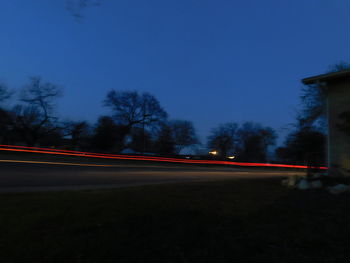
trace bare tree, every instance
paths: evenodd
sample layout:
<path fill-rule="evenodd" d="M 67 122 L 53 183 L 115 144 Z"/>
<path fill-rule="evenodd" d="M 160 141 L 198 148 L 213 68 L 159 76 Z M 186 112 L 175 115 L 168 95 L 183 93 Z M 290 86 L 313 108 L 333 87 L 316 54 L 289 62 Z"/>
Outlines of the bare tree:
<path fill-rule="evenodd" d="M 272 128 L 268 127 L 264 127 L 257 123 L 249 122 L 245 122 L 238 131 L 239 141 L 240 154 L 239 159 L 245 161 L 252 161 L 265 162 L 267 159 L 268 147 L 275 144 L 277 137 L 276 133 Z"/>
<path fill-rule="evenodd" d="M 173 120 L 168 123 L 171 130 L 171 132 L 175 146 L 176 152 L 178 155 L 182 149 L 188 146 L 189 146 L 200 143 L 197 137 L 196 132 L 192 123 L 192 122 L 184 120 Z"/>
<path fill-rule="evenodd" d="M 215 150 L 218 150 L 220 156 L 225 157 L 229 154 L 233 153 L 233 151 L 237 150 L 237 142 L 238 138 L 237 134 L 238 126 L 236 123 L 229 122 L 231 123 L 227 123 L 223 124 L 216 128 L 212 129 L 211 134 L 208 138 L 208 143 L 207 141 L 208 148 Z"/>
<path fill-rule="evenodd" d="M 320 128 L 322 130 L 324 130 L 326 126 L 326 92 L 324 88 L 318 84 L 311 84 L 303 87 L 302 91 L 301 100 L 302 108 L 297 117 L 298 123 L 302 128 L 313 126 Z M 327 72 L 328 73 L 336 72 L 344 70 L 350 69 L 350 64 L 342 61 L 330 66 Z"/>
<path fill-rule="evenodd" d="M 81 148 L 83 143 L 89 138 L 90 134 L 90 129 L 89 124 L 85 121 L 68 121 L 63 124 L 63 128 L 64 134 L 65 136 L 69 136 L 71 141 L 71 144 L 74 149 Z"/>
<path fill-rule="evenodd" d="M 153 124 L 164 122 L 167 118 L 167 114 L 158 101 L 154 96 L 148 93 L 144 93 L 140 94 L 136 91 L 117 91 L 113 90 L 108 93 L 106 98 L 104 101 L 104 105 L 111 108 L 114 114 L 114 117 L 117 122 L 130 128 L 136 125 L 141 125 L 150 126 Z"/>
<path fill-rule="evenodd" d="M 329 67 L 327 72 L 329 73 L 334 72 L 338 72 L 344 70 L 350 69 L 350 64 L 344 61 L 340 61 L 334 64 Z"/>
<path fill-rule="evenodd" d="M 34 145 L 42 137 L 58 129 L 56 124 L 57 118 L 52 114 L 55 107 L 54 101 L 62 94 L 61 88 L 49 82 L 43 83 L 40 77 L 31 77 L 29 84 L 25 85 L 21 92 L 21 100 L 24 104 L 15 106 L 13 111 L 14 117 L 14 128 L 28 145 Z"/>
<path fill-rule="evenodd" d="M 6 101 L 5 100 L 10 98 L 13 93 L 13 92 L 10 91 L 4 83 L 0 83 L 0 102 Z"/>
<path fill-rule="evenodd" d="M 308 85 L 303 87 L 302 91 L 301 100 L 302 107 L 297 116 L 298 124 L 302 127 L 313 126 L 317 126 L 323 129 L 326 124 L 326 109 L 325 105 L 326 97 L 325 90 L 321 88 L 317 85 Z"/>
<path fill-rule="evenodd" d="M 25 85 L 21 92 L 21 101 L 25 103 L 38 109 L 44 120 L 45 121 L 53 117 L 50 115 L 55 107 L 54 101 L 62 95 L 62 89 L 56 85 L 48 82 L 44 83 L 41 79 L 42 78 L 37 76 L 35 77 L 31 77 L 29 84 Z"/>
<path fill-rule="evenodd" d="M 268 147 L 276 144 L 276 140 L 278 136 L 277 135 L 275 131 L 275 130 L 270 127 L 263 127 L 260 131 L 260 132 L 262 139 L 262 143 L 265 150 L 266 151 Z"/>

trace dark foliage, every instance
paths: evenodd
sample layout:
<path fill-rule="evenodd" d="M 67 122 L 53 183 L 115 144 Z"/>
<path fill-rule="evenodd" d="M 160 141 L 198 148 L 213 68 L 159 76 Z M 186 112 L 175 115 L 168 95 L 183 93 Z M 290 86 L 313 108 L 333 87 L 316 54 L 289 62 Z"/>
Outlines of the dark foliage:
<path fill-rule="evenodd" d="M 89 124 L 85 121 L 79 121 L 77 122 L 71 121 L 64 123 L 63 128 L 65 137 L 69 137 L 69 143 L 72 149 L 77 150 L 81 150 L 85 149 L 85 150 L 89 148 L 90 144 L 91 133 Z"/>
<path fill-rule="evenodd" d="M 152 151 L 152 141 L 151 136 L 148 131 L 141 128 L 138 128 L 136 127 L 132 129 L 130 137 L 130 141 L 127 146 L 129 148 L 135 151 L 135 152 L 139 152 L 142 153 Z"/>
<path fill-rule="evenodd" d="M 7 111 L 3 109 L 0 108 L 0 144 L 10 144 L 12 143 L 14 139 L 13 137 L 14 135 L 12 131 L 12 118 L 11 114 Z"/>
<path fill-rule="evenodd" d="M 326 136 L 322 132 L 308 128 L 302 128 L 291 133 L 287 136 L 284 147 L 280 147 L 276 149 L 276 155 L 279 160 L 283 162 L 302 164 L 307 165 L 311 158 L 314 162 L 319 165 L 325 165 L 326 149 Z"/>
<path fill-rule="evenodd" d="M 250 122 L 245 122 L 242 126 L 238 131 L 240 153 L 238 157 L 240 161 L 259 162 L 266 162 L 268 158 L 268 147 L 274 145 L 276 141 L 277 137 L 276 133 L 272 128 L 268 127 L 264 127 L 259 124 Z"/>
<path fill-rule="evenodd" d="M 222 158 L 226 158 L 227 154 L 232 154 L 238 150 L 238 135 L 237 133 L 238 129 L 238 125 L 235 123 L 225 123 L 227 124 L 223 124 L 218 127 L 211 130 L 211 134 L 208 138 L 208 143 L 207 141 L 208 148 L 213 150 L 217 150 L 219 154 Z"/>
<path fill-rule="evenodd" d="M 175 143 L 172 135 L 172 131 L 170 127 L 166 125 L 163 125 L 161 128 L 159 135 L 155 143 L 155 148 L 158 153 L 163 154 L 174 154 L 175 150 Z"/>
<path fill-rule="evenodd" d="M 95 128 L 94 133 L 92 140 L 92 144 L 93 148 L 104 151 L 114 151 L 118 152 L 125 148 L 124 141 L 125 137 L 128 132 L 127 127 L 121 125 L 117 125 L 111 117 L 107 116 L 103 116 L 98 119 L 97 124 Z"/>

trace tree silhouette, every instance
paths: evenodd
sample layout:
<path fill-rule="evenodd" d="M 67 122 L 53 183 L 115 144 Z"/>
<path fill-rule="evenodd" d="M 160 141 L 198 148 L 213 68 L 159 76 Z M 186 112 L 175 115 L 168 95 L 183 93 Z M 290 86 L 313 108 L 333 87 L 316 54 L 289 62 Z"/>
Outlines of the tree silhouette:
<path fill-rule="evenodd" d="M 2 102 L 10 98 L 13 93 L 13 92 L 10 91 L 5 84 L 1 83 L 0 84 L 0 102 Z"/>
<path fill-rule="evenodd" d="M 172 120 L 168 124 L 171 130 L 171 132 L 175 146 L 175 150 L 177 154 L 185 147 L 200 143 L 197 137 L 196 132 L 193 126 L 192 122 L 184 120 Z"/>
<path fill-rule="evenodd" d="M 114 119 L 119 123 L 125 125 L 130 128 L 136 125 L 141 124 L 150 125 L 164 121 L 167 117 L 167 113 L 163 109 L 157 99 L 152 95 L 148 93 L 144 93 L 140 94 L 136 91 L 117 91 L 113 90 L 108 92 L 107 96 L 104 102 L 104 105 L 111 108 L 114 114 Z"/>
<path fill-rule="evenodd" d="M 237 133 L 238 129 L 238 125 L 235 123 L 229 122 L 231 123 L 226 123 L 221 125 L 218 127 L 211 130 L 211 134 L 208 138 L 207 145 L 210 149 L 218 151 L 220 156 L 225 158 L 228 154 L 232 154 L 236 149 L 237 151 L 237 145 L 238 135 Z"/>
<path fill-rule="evenodd" d="M 268 127 L 264 127 L 257 123 L 247 122 L 242 125 L 238 132 L 240 149 L 239 159 L 244 161 L 261 162 L 267 162 L 268 147 L 275 144 L 277 136 L 275 132 L 272 128 Z"/>
<path fill-rule="evenodd" d="M 16 132 L 20 135 L 27 145 L 31 146 L 37 143 L 39 139 L 58 129 L 57 122 L 56 124 L 57 118 L 52 114 L 55 107 L 55 101 L 62 93 L 61 87 L 48 82 L 44 83 L 40 77 L 31 77 L 29 84 L 25 85 L 20 94 L 22 104 L 15 106 L 12 112 L 14 116 L 13 124 Z"/>

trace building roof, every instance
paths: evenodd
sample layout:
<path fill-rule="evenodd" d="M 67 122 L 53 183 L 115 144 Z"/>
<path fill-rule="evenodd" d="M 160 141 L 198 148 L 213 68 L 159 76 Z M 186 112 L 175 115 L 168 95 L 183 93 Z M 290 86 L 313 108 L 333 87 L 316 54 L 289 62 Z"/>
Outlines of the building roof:
<path fill-rule="evenodd" d="M 327 82 L 338 79 L 348 77 L 350 77 L 350 69 L 346 69 L 341 71 L 328 73 L 314 76 L 302 79 L 303 84 L 312 84 L 320 82 Z"/>

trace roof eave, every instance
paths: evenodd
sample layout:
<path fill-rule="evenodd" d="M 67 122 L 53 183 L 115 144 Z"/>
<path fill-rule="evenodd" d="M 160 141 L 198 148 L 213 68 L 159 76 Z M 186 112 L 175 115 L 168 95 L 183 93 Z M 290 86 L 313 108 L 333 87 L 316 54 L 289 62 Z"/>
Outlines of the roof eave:
<path fill-rule="evenodd" d="M 348 70 L 343 70 L 341 71 L 323 74 L 310 77 L 302 79 L 302 83 L 307 85 L 309 84 L 313 84 L 321 82 L 327 82 L 327 81 L 336 79 L 344 77 L 350 77 L 350 69 L 346 69 Z"/>

